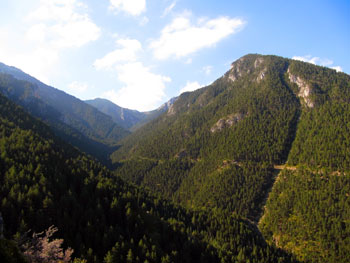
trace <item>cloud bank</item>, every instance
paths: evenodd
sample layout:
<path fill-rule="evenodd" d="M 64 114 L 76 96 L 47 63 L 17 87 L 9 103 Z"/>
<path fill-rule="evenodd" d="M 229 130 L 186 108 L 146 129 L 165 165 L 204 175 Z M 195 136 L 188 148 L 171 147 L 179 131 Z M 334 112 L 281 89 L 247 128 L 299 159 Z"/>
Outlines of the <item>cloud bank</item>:
<path fill-rule="evenodd" d="M 307 55 L 305 56 L 293 56 L 293 58 L 292 59 L 301 61 L 311 63 L 315 65 L 317 65 L 329 67 L 336 70 L 337 72 L 341 72 L 343 71 L 341 67 L 339 66 L 332 66 L 333 62 L 332 60 L 326 58 L 312 57 L 311 55 Z"/>
<path fill-rule="evenodd" d="M 77 0 L 40 0 L 38 6 L 24 16 L 20 28 L 13 29 L 13 25 L 3 25 L 0 31 L 1 38 L 0 49 L 0 60 L 12 65 L 20 65 L 21 69 L 39 79 L 48 83 L 50 74 L 55 71 L 54 69 L 58 62 L 62 51 L 72 48 L 79 48 L 99 38 L 101 33 L 100 29 L 90 18 L 87 11 L 87 7 L 81 2 Z"/>
<path fill-rule="evenodd" d="M 128 14 L 133 16 L 137 16 L 146 11 L 146 0 L 110 0 L 110 4 L 109 9 L 112 10 L 119 12 L 117 11 L 122 11 Z"/>
<path fill-rule="evenodd" d="M 103 58 L 99 59 L 97 59 L 94 63 L 94 65 L 97 70 L 106 69 L 112 69 L 112 67 L 119 63 L 123 62 L 127 62 L 136 61 L 137 59 L 137 53 L 142 50 L 142 46 L 140 42 L 138 40 L 134 39 L 130 39 L 126 38 L 128 39 L 120 39 L 116 41 L 116 44 L 120 47 L 111 52 L 106 54 Z"/>
<path fill-rule="evenodd" d="M 179 58 L 187 56 L 204 48 L 211 47 L 223 39 L 230 35 L 238 32 L 244 26 L 245 22 L 241 19 L 225 17 L 221 17 L 209 20 L 199 20 L 196 24 L 192 24 L 186 14 L 175 18 L 169 25 L 164 27 L 159 38 L 150 42 L 150 47 L 153 51 L 153 53 L 156 58 L 161 60 L 171 58 Z"/>
<path fill-rule="evenodd" d="M 180 90 L 179 94 L 181 94 L 185 92 L 190 92 L 198 89 L 202 87 L 202 85 L 200 85 L 197 81 L 191 82 L 188 81 L 185 86 L 186 87 L 184 87 Z"/>
<path fill-rule="evenodd" d="M 155 109 L 165 96 L 164 90 L 166 89 L 165 83 L 172 81 L 169 77 L 163 76 L 152 72 L 140 62 L 134 62 L 121 65 L 116 68 L 118 79 L 125 85 L 116 91 L 113 89 L 102 94 L 102 97 L 110 100 L 122 107 L 133 109 L 137 109 L 141 111 L 147 111 Z"/>
<path fill-rule="evenodd" d="M 119 81 L 121 82 L 123 86 L 117 89 L 112 89 L 102 93 L 101 97 L 111 100 L 116 104 L 122 107 L 144 111 L 154 110 L 163 100 L 165 96 L 166 83 L 172 80 L 168 77 L 152 72 L 150 68 L 145 66 L 142 62 L 139 61 L 139 53 L 143 51 L 141 43 L 135 39 L 120 39 L 116 41 L 118 48 L 113 51 L 108 53 L 102 58 L 95 60 L 94 65 L 97 70 L 111 70 L 115 72 Z"/>

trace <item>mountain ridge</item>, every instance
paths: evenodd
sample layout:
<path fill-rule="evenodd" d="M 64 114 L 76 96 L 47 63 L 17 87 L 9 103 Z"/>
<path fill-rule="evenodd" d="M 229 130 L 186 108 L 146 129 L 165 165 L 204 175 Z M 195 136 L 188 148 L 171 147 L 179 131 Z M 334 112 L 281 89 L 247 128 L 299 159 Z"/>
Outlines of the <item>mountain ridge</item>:
<path fill-rule="evenodd" d="M 106 262 L 124 261 L 138 255 L 140 259 L 152 262 L 181 262 L 190 257 L 213 262 L 295 262 L 293 257 L 302 262 L 319 262 L 345 263 L 349 261 L 350 211 L 349 193 L 350 177 L 350 76 L 324 67 L 271 55 L 248 54 L 232 63 L 231 68 L 212 84 L 195 91 L 181 94 L 166 111 L 119 141 L 111 157 L 114 165 L 113 174 L 83 157 L 76 161 L 71 157 L 62 170 L 45 164 L 53 155 L 61 159 L 65 156 L 59 146 L 50 150 L 50 140 L 37 143 L 33 142 L 46 138 L 47 128 L 39 130 L 32 125 L 41 127 L 40 122 L 33 121 L 24 113 L 16 115 L 17 110 L 0 94 L 1 106 L 0 168 L 5 170 L 4 183 L 0 185 L 6 199 L 0 205 L 6 211 L 6 220 L 17 223 L 11 231 L 24 227 L 11 213 L 25 195 L 35 206 L 50 205 L 49 201 L 39 199 L 35 189 L 46 185 L 45 176 L 65 171 L 64 176 L 58 178 L 60 187 L 54 187 L 51 192 L 45 192 L 50 200 L 61 196 L 56 193 L 60 189 L 69 190 L 61 201 L 63 210 L 74 203 L 73 215 L 64 212 L 59 221 L 69 242 L 74 242 L 75 246 L 91 262 L 97 261 L 88 257 L 89 253 Z M 24 104 L 30 104 L 32 113 L 45 110 L 47 118 L 57 119 L 58 111 L 32 96 L 33 84 L 0 74 L 0 87 L 9 96 Z M 87 196 L 94 210 L 84 216 L 87 229 L 74 236 L 65 227 L 76 224 L 81 205 L 79 199 Z M 19 186 L 20 182 L 28 179 L 40 182 L 28 190 Z M 115 222 L 108 216 L 111 211 L 123 229 L 107 227 Z M 31 225 L 46 218 L 25 220 Z M 30 218 L 40 214 L 19 212 Z M 106 237 L 98 236 L 99 232 L 108 233 Z M 89 240 L 98 240 L 95 245 Z M 88 245 L 79 249 L 79 244 Z M 153 194 L 163 199 L 156 199 Z M 89 252 L 88 247 L 95 249 Z"/>
<path fill-rule="evenodd" d="M 95 108 L 72 96 L 64 92 L 43 83 L 20 70 L 13 67 L 9 67 L 4 64 L 0 64 L 1 86 L 0 91 L 8 97 L 27 109 L 32 114 L 48 123 L 55 130 L 57 134 L 70 142 L 70 143 L 84 151 L 98 158 L 106 164 L 108 163 L 108 155 L 118 140 L 130 133 L 112 121 L 111 117 L 99 111 Z"/>
<path fill-rule="evenodd" d="M 350 170 L 350 138 L 349 122 L 350 76 L 325 67 L 316 66 L 312 64 L 270 55 L 249 54 L 235 61 L 224 75 L 210 85 L 195 91 L 182 94 L 166 113 L 120 141 L 120 148 L 112 154 L 112 160 L 120 167 L 114 172 L 123 178 L 160 194 L 168 199 L 192 209 L 213 208 L 218 207 L 243 216 L 258 223 L 260 217 L 264 212 L 264 204 L 278 172 L 274 168 L 286 164 L 295 167 L 296 171 L 289 171 L 290 177 L 299 174 L 299 166 L 310 167 L 311 171 L 324 170 L 324 176 L 335 177 L 334 171 L 344 171 L 344 185 L 348 184 L 349 177 L 346 172 Z M 265 221 L 264 233 L 270 242 L 296 254 L 300 261 L 305 257 L 316 262 L 331 262 L 331 256 L 341 252 L 334 248 L 329 248 L 332 241 L 324 236 L 323 230 L 312 232 L 318 237 L 317 242 L 323 242 L 328 252 L 316 257 L 311 246 L 305 252 L 298 250 L 297 230 L 292 236 L 279 232 L 275 225 Z M 267 211 L 272 211 L 269 220 L 285 210 L 277 211 L 278 202 L 289 204 L 275 196 L 272 204 L 268 199 Z M 349 211 L 341 211 L 337 200 L 344 200 L 339 191 L 329 203 L 344 219 Z M 295 227 L 303 228 L 300 214 L 293 214 L 293 210 L 287 210 L 291 217 L 283 217 L 285 225 L 294 218 L 300 218 Z M 321 219 L 317 222 L 340 240 L 340 232 L 334 232 L 330 223 Z M 324 204 L 306 200 L 309 204 L 304 207 L 318 207 L 319 211 L 325 211 Z M 303 244 L 307 246 L 315 241 L 310 235 Z M 277 235 L 283 237 L 284 243 L 279 243 L 274 239 Z M 289 180 L 284 187 L 289 190 L 288 183 L 298 185 L 297 181 Z M 304 196 L 310 189 L 306 187 L 301 187 Z M 348 245 L 346 240 L 342 244 L 342 250 Z M 296 247 L 287 247 L 290 240 Z M 320 184 L 316 177 L 312 183 Z M 287 195 L 295 194 L 293 190 Z M 334 180 L 334 185 L 340 185 Z M 346 256 L 341 262 L 346 262 Z M 336 217 L 331 219 L 338 222 Z"/>
<path fill-rule="evenodd" d="M 114 103 L 106 99 L 97 98 L 92 100 L 86 100 L 85 102 L 92 106 L 96 108 L 100 111 L 108 115 L 112 118 L 114 122 L 122 126 L 122 127 L 131 131 L 134 131 L 139 128 L 143 125 L 152 120 L 156 118 L 163 113 L 169 108 L 177 98 L 173 98 L 166 102 L 156 109 L 151 111 L 142 112 L 121 107 Z"/>
<path fill-rule="evenodd" d="M 233 261 L 249 258 L 254 262 L 269 262 L 276 261 L 289 263 L 296 262 L 291 255 L 266 243 L 262 237 L 248 221 L 238 216 L 228 214 L 220 210 L 198 212 L 186 210 L 125 182 L 97 162 L 58 138 L 46 124 L 31 116 L 22 108 L 0 94 L 0 173 L 0 194 L 1 200 L 0 207 L 5 223 L 4 233 L 6 238 L 16 237 L 17 244 L 25 255 L 41 253 L 59 253 L 50 255 L 60 259 L 60 251 L 45 247 L 32 248 L 30 237 L 25 236 L 31 231 L 38 233 L 52 225 L 58 228 L 58 239 L 74 249 L 75 262 L 80 261 L 95 263 L 102 262 L 129 262 L 131 257 L 143 262 L 214 262 Z M 16 243 L 1 238 L 0 255 L 11 258 L 15 256 L 15 261 L 23 258 L 17 250 Z"/>

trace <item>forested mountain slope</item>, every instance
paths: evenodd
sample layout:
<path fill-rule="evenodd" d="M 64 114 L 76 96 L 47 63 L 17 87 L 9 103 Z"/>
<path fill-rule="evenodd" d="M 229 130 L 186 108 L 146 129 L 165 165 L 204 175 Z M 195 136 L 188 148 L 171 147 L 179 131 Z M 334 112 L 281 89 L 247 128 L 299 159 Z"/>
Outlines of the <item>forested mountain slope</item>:
<path fill-rule="evenodd" d="M 336 73 L 332 70 L 320 67 L 316 67 L 310 64 L 295 61 L 290 68 L 290 75 L 298 74 L 305 82 L 310 91 L 310 98 L 315 106 L 306 111 L 304 110 L 299 123 L 295 140 L 288 159 L 288 163 L 292 165 L 303 164 L 313 168 L 320 167 L 326 167 L 333 170 L 348 171 L 350 170 L 350 91 L 350 76 L 343 73 Z"/>
<path fill-rule="evenodd" d="M 348 180 L 350 149 L 349 141 L 350 135 L 350 76 L 328 68 L 274 56 L 247 55 L 233 63 L 231 68 L 226 74 L 211 85 L 196 91 L 182 94 L 167 113 L 143 127 L 121 141 L 121 146 L 111 157 L 120 166 L 115 172 L 126 179 L 160 193 L 165 197 L 183 205 L 195 209 L 219 207 L 256 221 L 261 217 L 263 205 L 278 172 L 273 166 L 286 163 L 297 171 L 283 171 L 277 178 L 286 175 L 289 179 L 277 181 L 268 201 L 261 227 L 268 240 L 296 254 L 300 260 L 320 262 L 350 261 L 346 255 L 350 255 L 349 236 L 350 223 L 347 219 L 349 211 L 349 199 L 346 194 L 350 192 Z M 305 217 L 310 219 L 308 225 L 303 221 Z M 333 196 L 324 202 L 324 196 Z M 303 183 L 304 176 L 310 184 Z M 315 256 L 321 248 L 324 252 Z M 301 171 L 298 166 L 306 166 Z"/>
<path fill-rule="evenodd" d="M 295 61 L 290 68 L 291 72 L 299 72 L 300 78 L 304 79 L 312 91 L 315 105 L 312 109 L 303 112 L 298 125 L 298 129 L 288 159 L 288 165 L 297 165 L 298 169 L 291 171 L 285 170 L 280 173 L 269 197 L 263 217 L 260 222 L 259 226 L 269 241 L 292 252 L 306 262 L 350 262 L 350 256 L 350 120 L 350 77 L 345 74 L 335 74 L 330 70 Z"/>
<path fill-rule="evenodd" d="M 288 254 L 267 244 L 255 227 L 245 219 L 219 209 L 192 212 L 175 206 L 136 187 L 124 182 L 98 163 L 54 136 L 49 127 L 29 115 L 22 109 L 0 94 L 0 207 L 5 223 L 5 237 L 11 239 L 24 233 L 30 229 L 38 233 L 54 224 L 59 230 L 57 237 L 64 239 L 64 244 L 74 249 L 74 257 L 82 257 L 91 262 L 162 262 L 245 262 L 249 259 L 250 262 L 295 262 Z M 3 249 L 8 249 L 1 245 L 0 253 L 4 253 Z"/>
<path fill-rule="evenodd" d="M 0 92 L 15 102 L 21 105 L 32 114 L 50 125 L 57 134 L 75 146 L 88 153 L 97 157 L 102 161 L 107 162 L 108 154 L 111 150 L 111 146 L 128 133 L 125 129 L 113 122 L 111 118 L 99 111 L 95 108 L 64 92 L 48 86 L 17 69 L 0 64 L 0 72 L 5 72 L 0 74 Z"/>
<path fill-rule="evenodd" d="M 286 77 L 289 60 L 271 56 L 248 55 L 233 63 L 231 70 L 211 85 L 196 91 L 182 94 L 167 113 L 143 127 L 121 142 L 122 147 L 111 156 L 113 160 L 120 163 L 121 168 L 116 171 L 126 178 L 157 191 L 163 192 L 168 197 L 188 206 L 196 206 L 229 207 L 232 212 L 238 208 L 245 215 L 254 218 L 258 215 L 260 200 L 265 196 L 265 192 L 272 183 L 273 173 L 272 165 L 276 163 L 284 163 L 287 159 L 290 148 L 295 136 L 296 124 L 300 115 L 302 106 Z M 240 185 L 241 187 L 230 187 L 226 190 L 227 185 Z"/>
<path fill-rule="evenodd" d="M 259 223 L 259 227 L 268 241 L 295 254 L 299 260 L 307 262 L 341 262 L 345 263 L 350 261 L 350 173 L 333 174 L 335 172 L 327 169 L 320 171 L 313 171 L 305 167 L 301 167 L 294 171 L 288 170 L 283 170 L 279 175 L 273 188 L 266 205 L 265 212 Z"/>
<path fill-rule="evenodd" d="M 43 84 L 39 86 L 30 82 L 16 79 L 11 75 L 0 73 L 0 92 L 15 102 L 21 105 L 32 114 L 51 126 L 57 135 L 83 151 L 88 153 L 107 163 L 109 151 L 112 151 L 112 146 L 120 139 L 129 133 L 115 123 L 114 123 L 110 117 L 100 112 L 93 107 L 63 92 L 47 86 Z"/>

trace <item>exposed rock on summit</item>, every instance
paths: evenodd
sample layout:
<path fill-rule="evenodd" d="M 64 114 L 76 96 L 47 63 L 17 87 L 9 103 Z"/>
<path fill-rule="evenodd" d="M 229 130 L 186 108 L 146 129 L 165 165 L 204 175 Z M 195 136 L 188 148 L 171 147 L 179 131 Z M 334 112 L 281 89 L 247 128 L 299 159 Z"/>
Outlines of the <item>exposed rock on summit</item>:
<path fill-rule="evenodd" d="M 231 64 L 231 68 L 229 72 L 228 77 L 230 80 L 234 82 L 235 81 L 240 77 L 242 76 L 242 69 L 241 67 L 244 61 L 244 57 L 243 57 Z"/>
<path fill-rule="evenodd" d="M 228 79 L 229 79 L 233 82 L 234 82 L 239 78 L 247 74 L 253 73 L 256 70 L 264 63 L 264 61 L 263 57 L 258 57 L 254 60 L 250 62 L 251 58 L 243 57 L 231 64 L 231 68 L 229 72 L 227 74 Z M 267 69 L 265 68 L 259 72 L 256 81 L 259 82 L 265 77 Z M 254 65 L 254 67 L 251 66 Z"/>

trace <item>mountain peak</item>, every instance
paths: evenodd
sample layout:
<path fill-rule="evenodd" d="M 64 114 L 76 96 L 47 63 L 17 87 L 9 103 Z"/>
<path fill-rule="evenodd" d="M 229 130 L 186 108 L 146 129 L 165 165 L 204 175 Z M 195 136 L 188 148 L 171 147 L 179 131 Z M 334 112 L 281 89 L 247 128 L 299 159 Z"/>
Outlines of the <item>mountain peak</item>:
<path fill-rule="evenodd" d="M 265 59 L 270 56 L 266 56 L 258 54 L 249 54 L 240 58 L 232 63 L 230 69 L 225 75 L 230 81 L 234 82 L 240 78 L 247 75 L 248 74 L 258 71 L 257 75 L 253 79 L 259 82 L 263 79 L 265 78 L 266 73 L 267 69 L 264 65 Z"/>

